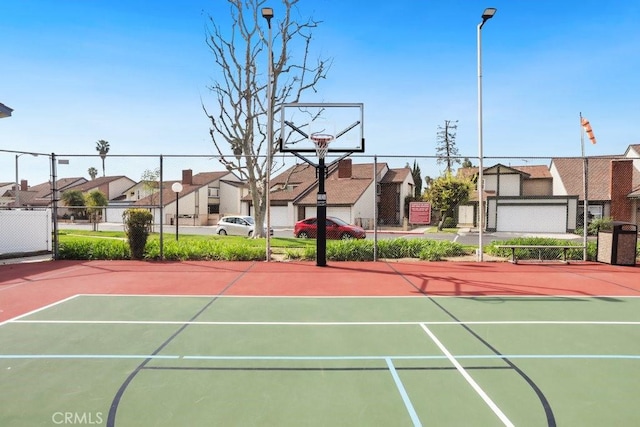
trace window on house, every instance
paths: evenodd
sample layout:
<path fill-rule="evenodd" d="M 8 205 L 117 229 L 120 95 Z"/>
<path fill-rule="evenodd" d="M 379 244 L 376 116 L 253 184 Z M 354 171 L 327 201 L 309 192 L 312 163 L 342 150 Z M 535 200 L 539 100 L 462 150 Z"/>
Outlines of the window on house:
<path fill-rule="evenodd" d="M 588 212 L 590 215 L 592 219 L 602 219 L 603 217 L 603 206 L 601 205 L 589 205 L 588 208 Z"/>
<path fill-rule="evenodd" d="M 211 214 L 219 214 L 220 212 L 220 205 L 218 204 L 209 204 L 208 207 L 208 213 Z"/>
<path fill-rule="evenodd" d="M 219 197 L 219 188 L 215 187 L 208 187 L 208 197 Z"/>

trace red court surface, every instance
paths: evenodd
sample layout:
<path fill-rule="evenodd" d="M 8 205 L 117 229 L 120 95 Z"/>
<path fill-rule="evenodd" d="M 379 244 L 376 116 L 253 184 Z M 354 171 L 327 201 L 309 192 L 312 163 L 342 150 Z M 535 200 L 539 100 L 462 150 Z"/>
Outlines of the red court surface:
<path fill-rule="evenodd" d="M 596 263 L 574 263 L 514 264 L 503 262 L 331 262 L 325 267 L 318 267 L 312 262 L 208 262 L 78 261 L 49 261 L 45 262 L 0 265 L 0 323 L 76 294 L 198 295 L 314 296 L 583 296 L 640 296 L 640 268 Z"/>

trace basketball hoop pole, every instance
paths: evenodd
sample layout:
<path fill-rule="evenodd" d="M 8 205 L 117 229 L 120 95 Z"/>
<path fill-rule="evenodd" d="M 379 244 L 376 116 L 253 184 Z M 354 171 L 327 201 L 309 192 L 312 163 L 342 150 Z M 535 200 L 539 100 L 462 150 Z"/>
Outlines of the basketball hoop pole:
<path fill-rule="evenodd" d="M 317 206 L 317 228 L 316 251 L 316 266 L 326 266 L 326 215 L 327 209 L 326 204 L 327 202 L 325 188 L 325 176 L 326 172 L 325 161 L 324 155 L 319 158 L 318 169 L 318 183 Z"/>

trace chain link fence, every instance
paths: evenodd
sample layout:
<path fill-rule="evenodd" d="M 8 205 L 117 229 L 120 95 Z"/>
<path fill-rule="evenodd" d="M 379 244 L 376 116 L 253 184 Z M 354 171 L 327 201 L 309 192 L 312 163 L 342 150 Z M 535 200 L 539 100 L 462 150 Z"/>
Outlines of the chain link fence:
<path fill-rule="evenodd" d="M 483 191 L 479 194 L 477 159 L 471 155 L 445 159 L 432 156 L 400 156 L 353 154 L 347 158 L 327 157 L 326 195 L 327 215 L 364 230 L 377 248 L 381 241 L 395 238 L 447 240 L 463 245 L 474 259 L 511 259 L 540 261 L 589 258 L 588 248 L 594 245 L 598 225 L 610 220 L 640 223 L 640 204 L 638 198 L 629 197 L 638 187 L 640 174 L 633 160 L 620 157 L 484 158 Z M 60 258 L 60 243 L 98 231 L 113 251 L 121 251 L 121 258 L 133 257 L 123 214 L 131 209 L 143 210 L 150 213 L 145 239 L 149 258 L 166 260 L 170 245 L 181 244 L 183 253 L 220 233 L 248 235 L 251 224 L 225 224 L 223 228 L 217 225 L 223 217 L 257 217 L 249 179 L 238 172 L 226 170 L 215 155 L 108 155 L 103 159 L 97 155 L 28 153 L 0 150 L 0 155 L 16 155 L 16 182 L 4 183 L 0 200 L 1 256 L 46 251 L 55 259 Z M 316 169 L 293 155 L 280 153 L 273 157 L 269 215 L 263 216 L 273 230 L 273 237 L 295 238 L 297 222 L 316 216 L 318 181 Z M 41 170 L 48 171 L 46 180 L 31 177 L 18 179 L 18 157 L 23 161 L 38 162 Z M 260 249 L 266 258 L 268 248 L 274 254 L 269 238 Z M 180 243 L 181 236 L 197 236 L 196 240 Z M 329 238 L 345 237 L 344 233 L 327 233 Z M 37 213 L 49 215 L 49 219 L 31 217 Z M 83 246 L 79 245 L 76 256 L 82 257 Z M 7 238 L 15 233 L 20 239 Z"/>

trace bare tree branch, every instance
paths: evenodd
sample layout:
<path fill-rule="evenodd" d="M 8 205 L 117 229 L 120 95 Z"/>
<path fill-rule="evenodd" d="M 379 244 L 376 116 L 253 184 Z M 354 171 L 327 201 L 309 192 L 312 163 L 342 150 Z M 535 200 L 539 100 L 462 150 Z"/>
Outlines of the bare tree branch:
<path fill-rule="evenodd" d="M 267 131 L 269 74 L 268 69 L 268 32 L 261 16 L 261 8 L 266 5 L 266 0 L 226 0 L 229 6 L 232 23 L 229 28 L 222 28 L 210 14 L 206 34 L 206 43 L 213 56 L 216 67 L 216 76 L 208 89 L 215 97 L 215 106 L 207 108 L 202 100 L 202 107 L 210 122 L 210 135 L 221 165 L 248 181 L 256 223 L 262 225 L 266 210 L 266 194 L 267 154 L 271 153 L 272 159 L 277 151 L 277 143 L 269 148 Z M 326 77 L 332 61 L 318 58 L 313 66 L 310 59 L 312 32 L 321 23 L 310 18 L 305 21 L 298 21 L 292 17 L 292 12 L 297 12 L 298 0 L 281 0 L 281 6 L 271 28 L 275 31 L 273 47 L 274 52 L 272 105 L 275 113 L 283 103 L 299 101 L 305 91 L 316 91 L 317 84 Z M 301 55 L 294 57 L 290 52 L 290 46 L 302 45 Z M 284 162 L 273 161 L 272 171 L 284 167 Z M 253 233 L 255 237 L 264 237 L 264 230 L 259 226 L 260 232 Z"/>

